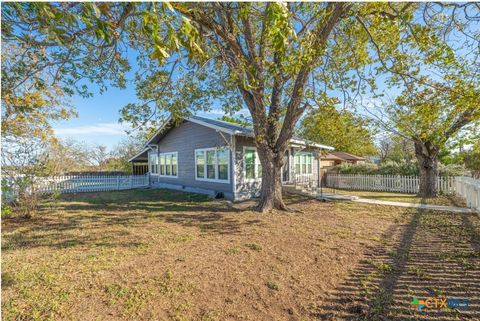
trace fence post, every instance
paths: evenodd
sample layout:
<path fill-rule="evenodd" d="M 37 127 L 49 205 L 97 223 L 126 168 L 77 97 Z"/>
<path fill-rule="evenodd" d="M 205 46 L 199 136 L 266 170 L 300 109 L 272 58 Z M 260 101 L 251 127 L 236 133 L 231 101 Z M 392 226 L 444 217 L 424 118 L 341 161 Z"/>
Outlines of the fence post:
<path fill-rule="evenodd" d="M 117 190 L 121 189 L 120 188 L 120 179 L 118 175 L 117 176 Z"/>

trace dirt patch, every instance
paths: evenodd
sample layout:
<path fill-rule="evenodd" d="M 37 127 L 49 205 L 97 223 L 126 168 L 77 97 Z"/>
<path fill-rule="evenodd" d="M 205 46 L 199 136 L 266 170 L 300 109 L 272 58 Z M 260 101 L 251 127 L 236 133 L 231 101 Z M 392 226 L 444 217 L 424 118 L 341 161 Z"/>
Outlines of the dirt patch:
<path fill-rule="evenodd" d="M 74 195 L 55 204 L 45 204 L 40 215 L 32 221 L 4 220 L 2 228 L 2 313 L 6 320 L 317 320 L 397 320 L 421 318 L 479 318 L 480 278 L 479 217 L 475 215 L 450 214 L 354 203 L 325 203 L 289 195 L 286 202 L 304 214 L 282 212 L 260 215 L 248 210 L 253 203 L 231 204 L 220 201 L 212 201 L 200 196 L 163 190 L 145 190 Z M 417 312 L 410 309 L 411 296 L 425 296 L 433 294 L 469 298 L 470 310 L 455 312 Z"/>

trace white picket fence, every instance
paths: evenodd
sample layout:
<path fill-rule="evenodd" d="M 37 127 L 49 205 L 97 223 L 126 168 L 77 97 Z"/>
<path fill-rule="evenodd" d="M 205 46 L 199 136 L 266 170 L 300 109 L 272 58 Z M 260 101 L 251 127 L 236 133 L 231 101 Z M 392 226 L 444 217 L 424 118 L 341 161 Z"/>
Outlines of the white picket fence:
<path fill-rule="evenodd" d="M 410 193 L 418 193 L 419 189 L 419 176 L 383 175 L 367 175 L 345 174 L 336 174 L 328 173 L 326 177 L 326 185 L 327 187 L 352 190 L 375 191 L 391 192 Z M 439 191 L 447 194 L 454 193 L 454 177 L 439 177 L 437 181 L 437 186 Z"/>
<path fill-rule="evenodd" d="M 465 198 L 467 206 L 476 210 L 480 212 L 480 179 L 476 179 L 469 177 L 456 177 L 454 182 L 454 186 L 456 194 L 464 198 Z"/>
<path fill-rule="evenodd" d="M 35 177 L 35 187 L 38 192 L 42 194 L 55 193 L 55 192 L 66 193 L 87 192 L 104 191 L 121 190 L 137 188 L 149 186 L 149 176 L 147 175 L 110 176 L 102 175 L 81 175 L 77 176 Z M 9 199 L 16 196 L 16 185 L 13 180 L 2 178 L 2 193 L 4 199 Z"/>

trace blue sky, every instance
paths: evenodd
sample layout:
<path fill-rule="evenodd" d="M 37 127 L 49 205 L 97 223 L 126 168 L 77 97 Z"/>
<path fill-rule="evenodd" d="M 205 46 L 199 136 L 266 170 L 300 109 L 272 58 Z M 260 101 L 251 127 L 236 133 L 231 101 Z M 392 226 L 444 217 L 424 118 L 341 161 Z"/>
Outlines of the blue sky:
<path fill-rule="evenodd" d="M 78 117 L 63 121 L 53 123 L 53 127 L 57 136 L 61 139 L 72 139 L 90 144 L 99 144 L 104 145 L 111 149 L 128 136 L 125 131 L 130 128 L 128 124 L 122 124 L 118 121 L 120 116 L 120 109 L 129 103 L 137 102 L 134 83 L 129 81 L 126 89 L 121 89 L 110 86 L 107 91 L 102 94 L 99 93 L 97 87 L 92 86 L 93 97 L 87 98 L 75 95 L 72 99 L 72 104 L 78 113 Z M 221 110 L 212 105 L 212 110 L 208 112 L 200 112 L 196 115 L 211 118 L 217 118 L 223 115 Z M 249 110 L 244 109 L 237 113 L 247 115 Z"/>
<path fill-rule="evenodd" d="M 72 104 L 78 112 L 78 117 L 65 121 L 56 122 L 53 125 L 56 135 L 61 139 L 72 139 L 90 144 L 101 144 L 111 148 L 127 137 L 125 130 L 129 129 L 128 124 L 120 124 L 118 120 L 120 116 L 120 109 L 127 104 L 136 101 L 136 97 L 134 84 L 130 82 L 124 90 L 110 86 L 106 93 L 100 94 L 96 89 L 92 98 L 85 98 L 78 96 L 74 96 L 72 100 Z M 218 109 L 214 109 L 206 113 L 202 112 L 197 115 L 212 118 L 219 118 L 222 114 Z"/>

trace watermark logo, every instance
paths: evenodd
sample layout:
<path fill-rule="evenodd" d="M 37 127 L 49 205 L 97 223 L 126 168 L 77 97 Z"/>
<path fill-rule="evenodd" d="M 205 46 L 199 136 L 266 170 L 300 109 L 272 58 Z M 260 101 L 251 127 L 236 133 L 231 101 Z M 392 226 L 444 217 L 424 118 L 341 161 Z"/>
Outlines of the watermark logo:
<path fill-rule="evenodd" d="M 434 309 L 441 310 L 457 309 L 459 310 L 464 309 L 468 309 L 468 299 L 465 298 L 461 299 L 441 297 L 437 298 L 433 297 L 423 298 L 413 297 L 411 304 L 413 310 L 419 311 L 423 311 L 427 309 L 430 310 L 436 310 Z"/>
<path fill-rule="evenodd" d="M 425 301 L 417 297 L 413 297 L 411 304 L 412 305 L 412 309 L 419 311 L 423 311 L 422 310 L 425 306 Z"/>

